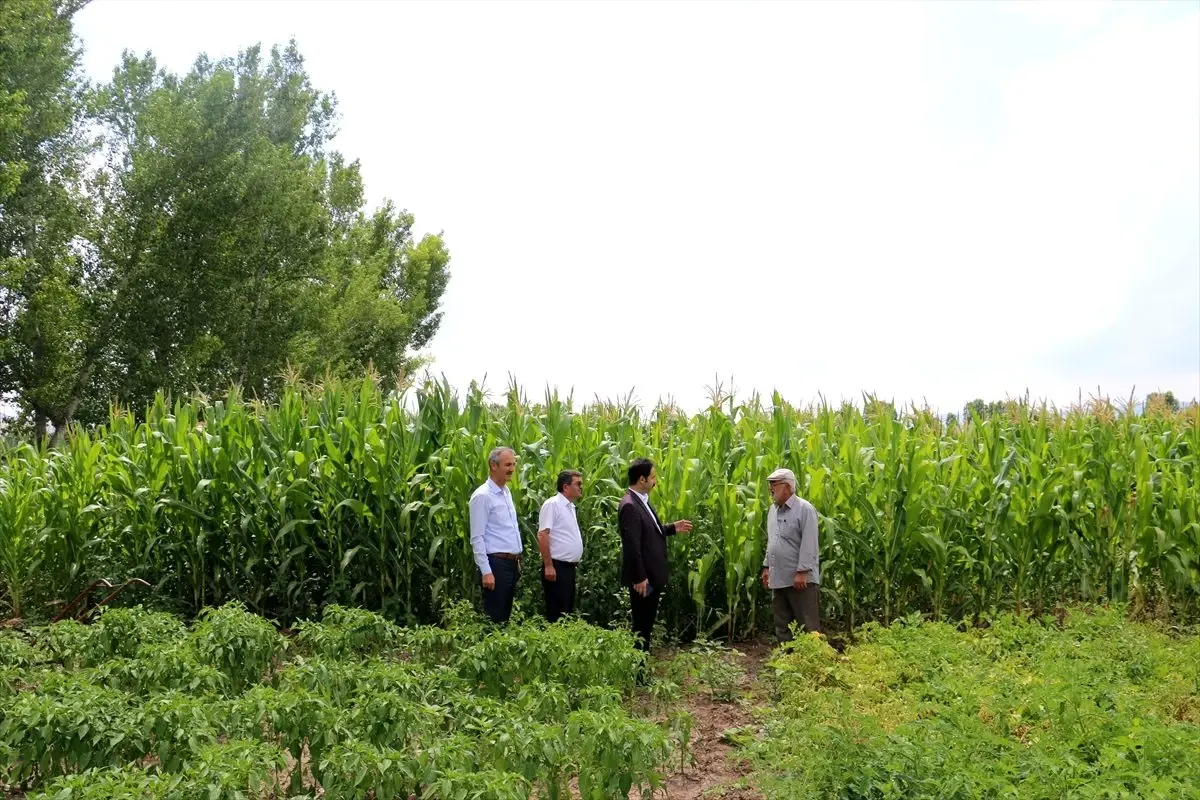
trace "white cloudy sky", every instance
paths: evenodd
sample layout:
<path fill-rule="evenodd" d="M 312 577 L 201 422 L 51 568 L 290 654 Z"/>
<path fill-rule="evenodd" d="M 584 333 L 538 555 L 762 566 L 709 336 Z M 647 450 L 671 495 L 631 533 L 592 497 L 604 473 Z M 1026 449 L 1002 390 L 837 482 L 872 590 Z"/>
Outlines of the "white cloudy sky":
<path fill-rule="evenodd" d="M 317 86 L 337 93 L 342 117 L 336 147 L 362 163 L 373 203 L 387 197 L 416 214 L 419 231 L 443 231 L 453 258 L 443 326 L 431 346 L 435 365 L 456 387 L 481 378 L 499 392 L 512 374 L 535 397 L 551 384 L 584 400 L 633 393 L 644 403 L 668 396 L 695 408 L 717 375 L 743 392 L 777 388 L 791 401 L 858 399 L 862 392 L 954 410 L 970 399 L 1029 394 L 1063 404 L 1097 391 L 1125 397 L 1162 388 L 1188 399 L 1200 395 L 1200 2 L 1062 3 L 582 2 L 188 2 L 96 0 L 76 18 L 90 74 L 106 78 L 124 50 L 152 51 L 169 70 L 185 71 L 202 50 L 214 58 L 295 37 Z"/>

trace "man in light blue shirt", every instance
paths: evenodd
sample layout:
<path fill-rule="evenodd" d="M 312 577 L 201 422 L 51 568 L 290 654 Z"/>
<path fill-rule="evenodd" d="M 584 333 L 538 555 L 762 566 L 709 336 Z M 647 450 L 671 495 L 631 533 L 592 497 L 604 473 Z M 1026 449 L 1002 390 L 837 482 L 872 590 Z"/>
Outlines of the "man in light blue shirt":
<path fill-rule="evenodd" d="M 516 459 L 514 451 L 506 447 L 496 447 L 489 455 L 489 479 L 472 493 L 469 503 L 470 540 L 483 591 L 483 605 L 485 614 L 496 623 L 503 624 L 509 620 L 520 570 L 520 557 L 523 548 L 512 495 L 507 485 L 515 471 Z"/>

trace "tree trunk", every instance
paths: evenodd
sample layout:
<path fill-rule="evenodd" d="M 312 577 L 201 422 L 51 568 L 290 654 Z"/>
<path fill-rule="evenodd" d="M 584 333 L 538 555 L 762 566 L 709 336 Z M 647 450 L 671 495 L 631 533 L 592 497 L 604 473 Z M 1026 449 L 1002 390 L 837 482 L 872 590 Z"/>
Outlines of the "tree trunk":
<path fill-rule="evenodd" d="M 52 419 L 55 429 L 51 446 L 58 447 L 62 442 L 68 428 L 73 421 L 84 394 L 88 389 L 98 361 L 113 335 L 113 328 L 116 322 L 121 301 L 139 262 L 140 248 L 135 245 L 129 264 L 120 276 L 112 290 L 112 299 L 101 323 L 97 325 L 92 339 L 85 349 L 81 365 L 76 375 L 68 403 L 58 416 Z M 136 245 L 141 241 L 140 224 L 134 240 Z"/>
<path fill-rule="evenodd" d="M 52 417 L 51 421 L 54 427 L 53 437 L 50 445 L 55 448 L 61 446 L 68 428 L 73 421 L 79 405 L 92 377 L 95 361 L 87 361 L 77 374 L 74 391 L 68 403 L 59 415 Z"/>
<path fill-rule="evenodd" d="M 264 285 L 266 278 L 267 270 L 265 258 L 260 257 L 259 265 L 253 286 L 256 291 L 251 307 L 243 342 L 239 343 L 243 359 L 242 367 L 239 373 L 239 383 L 245 390 L 250 376 L 246 355 L 247 345 L 255 331 L 265 290 Z M 255 386 L 252 392 L 247 392 L 251 397 L 262 387 Z M 267 236 L 264 230 L 263 239 Z"/>

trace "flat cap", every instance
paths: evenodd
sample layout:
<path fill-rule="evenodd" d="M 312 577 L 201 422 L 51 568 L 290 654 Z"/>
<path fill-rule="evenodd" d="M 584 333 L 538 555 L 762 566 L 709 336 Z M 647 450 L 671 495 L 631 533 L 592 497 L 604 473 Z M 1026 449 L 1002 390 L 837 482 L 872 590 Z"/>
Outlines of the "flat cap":
<path fill-rule="evenodd" d="M 766 478 L 769 483 L 784 481 L 791 484 L 794 490 L 796 483 L 796 478 L 792 470 L 785 468 L 779 468 L 773 472 Z"/>

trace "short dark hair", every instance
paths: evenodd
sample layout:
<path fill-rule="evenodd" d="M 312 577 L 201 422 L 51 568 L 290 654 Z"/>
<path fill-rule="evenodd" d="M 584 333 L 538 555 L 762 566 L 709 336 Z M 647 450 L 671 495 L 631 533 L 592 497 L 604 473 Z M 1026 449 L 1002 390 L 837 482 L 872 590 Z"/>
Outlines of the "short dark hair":
<path fill-rule="evenodd" d="M 557 477 L 557 491 L 561 493 L 565 488 L 571 484 L 576 477 L 582 478 L 582 473 L 575 470 L 561 470 Z"/>
<path fill-rule="evenodd" d="M 654 466 L 653 462 L 647 458 L 637 458 L 630 465 L 627 472 L 628 484 L 631 486 L 637 483 L 643 477 L 648 478 L 653 470 Z"/>

